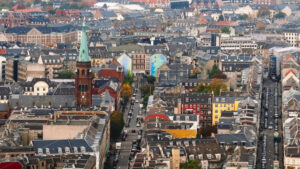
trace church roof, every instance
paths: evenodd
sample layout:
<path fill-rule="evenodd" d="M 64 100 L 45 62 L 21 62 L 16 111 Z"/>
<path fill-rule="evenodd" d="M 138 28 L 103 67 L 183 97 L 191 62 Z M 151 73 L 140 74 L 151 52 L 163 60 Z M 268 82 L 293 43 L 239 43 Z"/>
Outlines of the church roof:
<path fill-rule="evenodd" d="M 82 30 L 82 34 L 80 46 L 79 57 L 77 59 L 78 62 L 90 62 L 91 60 L 89 56 L 88 45 L 87 37 L 86 33 L 86 29 L 85 22 L 83 22 Z"/>

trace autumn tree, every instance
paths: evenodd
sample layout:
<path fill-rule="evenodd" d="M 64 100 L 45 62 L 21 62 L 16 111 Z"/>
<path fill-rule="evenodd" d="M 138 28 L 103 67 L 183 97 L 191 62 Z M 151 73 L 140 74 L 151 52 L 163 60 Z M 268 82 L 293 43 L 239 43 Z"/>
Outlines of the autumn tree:
<path fill-rule="evenodd" d="M 120 93 L 122 98 L 125 103 L 127 103 L 127 102 L 132 95 L 133 93 L 132 88 L 128 83 L 124 83 L 121 88 L 121 92 Z"/>
<path fill-rule="evenodd" d="M 191 160 L 187 161 L 187 162 L 180 165 L 180 168 L 183 169 L 201 169 L 201 165 L 200 167 L 199 162 L 198 160 Z"/>
<path fill-rule="evenodd" d="M 214 74 L 212 78 L 215 79 L 227 79 L 227 77 L 224 73 L 220 72 L 219 72 L 215 74 Z"/>
<path fill-rule="evenodd" d="M 270 10 L 266 7 L 262 6 L 258 11 L 258 16 L 261 17 L 270 16 Z"/>
<path fill-rule="evenodd" d="M 210 83 L 210 90 L 214 92 L 214 95 L 219 96 L 222 90 L 223 91 L 227 91 L 227 88 L 226 83 L 225 85 L 221 79 L 213 79 Z"/>
<path fill-rule="evenodd" d="M 117 139 L 119 137 L 122 130 L 124 126 L 124 123 L 123 116 L 120 112 L 116 111 L 115 111 L 111 114 L 110 119 L 110 135 L 112 139 Z"/>
<path fill-rule="evenodd" d="M 225 85 L 221 79 L 212 79 L 209 85 L 206 85 L 206 86 L 203 84 L 202 83 L 196 87 L 194 91 L 196 92 L 203 93 L 209 93 L 213 92 L 215 94 L 213 95 L 219 96 L 221 92 L 222 91 L 226 91 L 227 89 L 226 83 Z"/>

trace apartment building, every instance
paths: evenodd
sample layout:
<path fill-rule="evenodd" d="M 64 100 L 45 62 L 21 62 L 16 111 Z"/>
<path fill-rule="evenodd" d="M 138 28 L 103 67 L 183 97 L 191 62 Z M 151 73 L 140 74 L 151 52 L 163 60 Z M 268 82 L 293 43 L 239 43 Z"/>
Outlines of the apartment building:
<path fill-rule="evenodd" d="M 292 46 L 300 46 L 299 44 L 300 40 L 300 30 L 288 30 L 283 32 L 284 36 L 284 38 L 286 41 L 287 42 Z"/>

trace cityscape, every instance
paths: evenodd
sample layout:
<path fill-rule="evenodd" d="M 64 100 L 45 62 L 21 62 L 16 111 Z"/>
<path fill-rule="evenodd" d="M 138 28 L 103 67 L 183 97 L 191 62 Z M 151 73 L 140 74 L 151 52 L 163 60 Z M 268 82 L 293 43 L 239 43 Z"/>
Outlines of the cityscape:
<path fill-rule="evenodd" d="M 0 169 L 300 169 L 300 0 L 0 0 Z"/>

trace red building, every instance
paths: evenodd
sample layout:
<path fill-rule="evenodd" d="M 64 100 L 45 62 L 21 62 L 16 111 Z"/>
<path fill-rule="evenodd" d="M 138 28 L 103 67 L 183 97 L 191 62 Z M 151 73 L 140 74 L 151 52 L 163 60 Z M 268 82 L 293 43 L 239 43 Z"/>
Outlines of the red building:
<path fill-rule="evenodd" d="M 204 126 L 211 125 L 212 121 L 212 104 L 213 96 L 212 94 L 194 93 L 188 93 L 182 95 L 182 113 L 185 114 L 198 114 L 199 116 L 199 120 L 200 126 Z"/>
<path fill-rule="evenodd" d="M 80 47 L 79 55 L 77 59 L 76 66 L 77 70 L 76 71 L 75 86 L 75 90 L 76 106 L 81 107 L 90 107 L 92 104 L 92 73 L 90 72 L 91 66 L 91 60 L 89 56 L 88 49 L 88 45 L 85 27 L 85 23 L 83 24 L 82 37 Z"/>
<path fill-rule="evenodd" d="M 124 68 L 123 70 L 122 66 L 115 64 L 112 64 L 108 65 L 103 65 L 100 69 L 100 77 L 105 78 L 114 78 L 118 79 L 121 84 L 123 83 L 124 79 Z"/>

